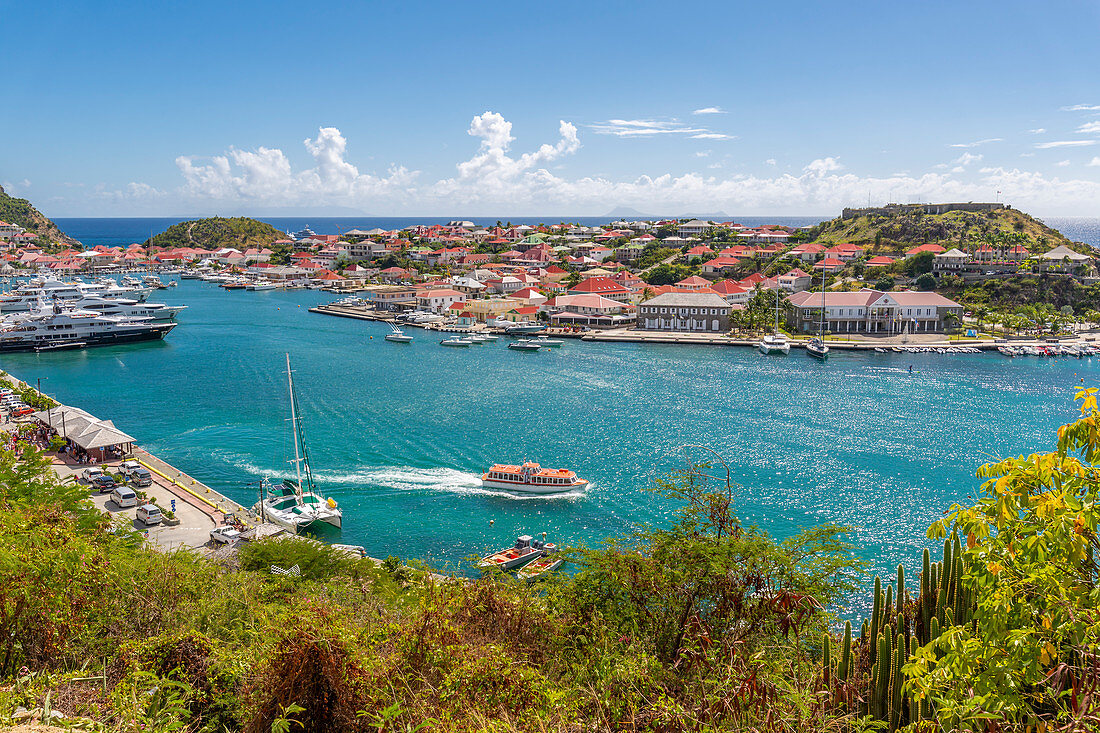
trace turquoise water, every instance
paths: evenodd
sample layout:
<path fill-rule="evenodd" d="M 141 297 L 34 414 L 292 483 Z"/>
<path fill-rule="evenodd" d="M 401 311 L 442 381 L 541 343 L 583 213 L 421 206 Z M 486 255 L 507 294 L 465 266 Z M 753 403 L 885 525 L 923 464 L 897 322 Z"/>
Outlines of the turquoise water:
<path fill-rule="evenodd" d="M 248 482 L 288 471 L 291 444 L 283 353 L 290 352 L 318 484 L 345 508 L 343 542 L 363 545 L 374 556 L 418 557 L 448 568 L 468 556 L 511 543 L 516 534 L 545 532 L 558 543 L 591 542 L 626 532 L 635 521 L 669 521 L 673 507 L 646 490 L 654 478 L 705 454 L 681 449 L 688 444 L 707 445 L 724 455 L 739 485 L 739 514 L 780 537 L 826 520 L 848 524 L 878 570 L 918 559 L 927 527 L 953 502 L 974 494 L 974 469 L 991 455 L 1048 449 L 1056 427 L 1073 417 L 1072 390 L 1082 377 L 1095 384 L 1100 360 L 1010 360 L 995 354 L 955 356 L 835 353 L 826 365 L 801 355 L 765 358 L 752 349 L 569 342 L 562 348 L 534 353 L 510 352 L 504 342 L 458 350 L 438 346 L 439 338 L 414 329 L 410 346 L 385 342 L 386 325 L 308 313 L 307 307 L 333 299 L 326 292 L 230 292 L 200 281 L 184 281 L 152 299 L 188 305 L 167 341 L 73 352 L 4 355 L 0 367 L 32 383 L 41 376 L 43 391 L 114 422 L 163 459 L 248 506 L 255 498 Z M 548 498 L 516 496 L 478 489 L 477 475 L 491 464 L 526 459 L 574 469 L 594 483 L 584 494 Z"/>

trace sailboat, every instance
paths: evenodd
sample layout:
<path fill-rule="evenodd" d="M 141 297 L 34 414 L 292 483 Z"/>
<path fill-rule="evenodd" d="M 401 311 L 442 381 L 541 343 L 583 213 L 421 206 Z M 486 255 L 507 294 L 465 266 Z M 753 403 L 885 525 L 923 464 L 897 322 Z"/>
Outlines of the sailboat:
<path fill-rule="evenodd" d="M 813 357 L 823 361 L 827 360 L 830 351 L 828 346 L 824 343 L 825 309 L 825 274 L 822 270 L 822 286 L 821 297 L 822 301 L 821 305 L 819 325 L 819 335 L 811 339 L 806 346 L 806 351 Z"/>
<path fill-rule="evenodd" d="M 766 355 L 775 354 L 789 354 L 790 348 L 790 344 L 785 334 L 781 333 L 779 329 L 780 289 L 777 282 L 776 289 L 775 326 L 773 334 L 766 335 L 758 345 L 760 352 Z"/>
<path fill-rule="evenodd" d="M 286 357 L 292 428 L 294 439 L 296 480 L 286 479 L 281 484 L 268 486 L 266 496 L 253 508 L 262 518 L 295 533 L 324 523 L 340 529 L 342 522 L 342 512 L 335 500 L 322 496 L 315 488 L 292 378 L 289 353 Z"/>

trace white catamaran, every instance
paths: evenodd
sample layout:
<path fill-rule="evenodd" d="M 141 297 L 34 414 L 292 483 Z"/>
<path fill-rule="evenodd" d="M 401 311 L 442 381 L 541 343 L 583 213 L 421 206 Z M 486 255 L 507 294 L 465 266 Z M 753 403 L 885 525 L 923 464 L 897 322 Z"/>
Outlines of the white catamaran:
<path fill-rule="evenodd" d="M 335 500 L 323 496 L 317 492 L 313 478 L 293 384 L 289 355 L 287 354 L 287 373 L 290 398 L 292 431 L 294 436 L 296 480 L 286 479 L 281 484 L 268 486 L 266 496 L 253 508 L 264 519 L 296 533 L 318 524 L 327 524 L 340 529 L 342 522 L 342 512 Z"/>

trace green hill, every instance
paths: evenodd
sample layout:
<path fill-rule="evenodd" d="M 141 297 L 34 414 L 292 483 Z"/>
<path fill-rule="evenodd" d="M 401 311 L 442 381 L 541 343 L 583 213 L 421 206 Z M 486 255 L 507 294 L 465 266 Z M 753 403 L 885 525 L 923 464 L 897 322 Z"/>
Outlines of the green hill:
<path fill-rule="evenodd" d="M 250 247 L 261 247 L 268 246 L 277 239 L 285 238 L 285 234 L 271 225 L 252 218 L 242 217 L 227 218 L 212 217 L 179 223 L 156 235 L 144 243 L 148 246 L 167 248 L 187 247 L 214 250 L 229 247 L 243 250 Z"/>
<path fill-rule="evenodd" d="M 919 244 L 934 243 L 948 248 L 957 247 L 968 252 L 986 242 L 997 244 L 1021 244 L 1034 254 L 1042 253 L 1062 244 L 1091 255 L 1088 245 L 1073 242 L 1056 230 L 1027 214 L 1011 208 L 979 212 L 956 211 L 940 214 L 928 214 L 919 210 L 905 211 L 894 215 L 878 214 L 836 219 L 821 223 L 809 231 L 811 241 L 827 244 L 852 243 L 871 246 L 871 252 L 906 249 Z"/>
<path fill-rule="evenodd" d="M 48 240 L 44 245 L 57 243 L 67 245 L 80 245 L 77 241 L 60 231 L 55 223 L 36 209 L 27 199 L 16 198 L 9 196 L 0 185 L 0 221 L 4 221 L 18 225 L 30 232 L 36 233 L 40 239 Z"/>

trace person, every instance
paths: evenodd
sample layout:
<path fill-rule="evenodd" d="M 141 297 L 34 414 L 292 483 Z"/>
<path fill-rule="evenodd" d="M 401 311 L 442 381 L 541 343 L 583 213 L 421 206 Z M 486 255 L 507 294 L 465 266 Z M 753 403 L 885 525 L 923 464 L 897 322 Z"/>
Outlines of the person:
<path fill-rule="evenodd" d="M 908 369 L 909 373 L 911 373 L 913 372 L 913 368 L 912 365 L 909 365 Z"/>

